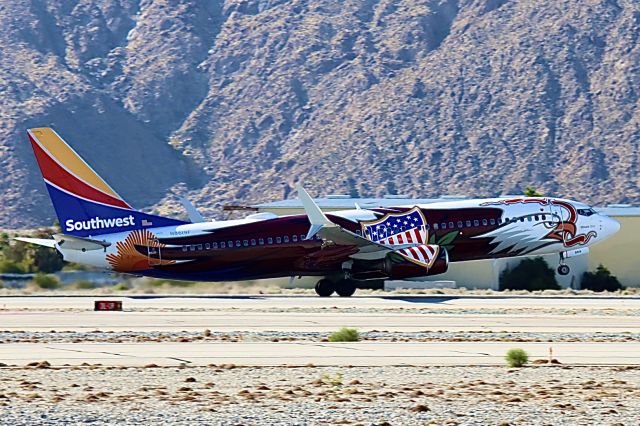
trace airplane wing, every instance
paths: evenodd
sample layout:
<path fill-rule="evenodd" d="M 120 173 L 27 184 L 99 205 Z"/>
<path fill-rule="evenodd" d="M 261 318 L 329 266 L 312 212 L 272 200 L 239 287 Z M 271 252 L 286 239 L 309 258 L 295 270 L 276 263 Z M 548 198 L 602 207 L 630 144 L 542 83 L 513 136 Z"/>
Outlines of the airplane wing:
<path fill-rule="evenodd" d="M 358 252 L 350 256 L 351 258 L 366 259 L 376 259 L 385 257 L 388 253 L 394 251 L 393 249 L 378 243 L 371 241 L 345 229 L 330 221 L 313 200 L 303 187 L 300 183 L 297 186 L 299 196 L 309 220 L 311 226 L 305 239 L 310 239 L 317 235 L 327 242 L 332 242 L 339 245 L 348 245 L 358 247 Z"/>

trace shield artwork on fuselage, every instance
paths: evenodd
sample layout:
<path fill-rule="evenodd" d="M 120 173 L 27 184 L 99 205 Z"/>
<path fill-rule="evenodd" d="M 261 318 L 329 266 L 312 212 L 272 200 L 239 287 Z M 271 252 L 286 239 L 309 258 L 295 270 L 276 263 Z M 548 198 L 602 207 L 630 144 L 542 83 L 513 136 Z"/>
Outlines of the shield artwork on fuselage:
<path fill-rule="evenodd" d="M 426 227 L 426 219 L 419 207 L 415 207 L 407 211 L 399 213 L 388 213 L 378 219 L 371 221 L 361 222 L 363 236 L 368 239 L 384 245 L 425 244 L 428 242 L 428 233 Z"/>

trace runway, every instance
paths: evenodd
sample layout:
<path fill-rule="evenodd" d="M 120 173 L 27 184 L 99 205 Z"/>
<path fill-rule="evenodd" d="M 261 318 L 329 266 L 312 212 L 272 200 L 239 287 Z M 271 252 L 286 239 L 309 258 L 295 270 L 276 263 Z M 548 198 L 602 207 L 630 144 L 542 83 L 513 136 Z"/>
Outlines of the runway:
<path fill-rule="evenodd" d="M 281 297 L 257 296 L 192 298 L 188 297 L 147 298 L 107 297 L 20 297 L 0 298 L 0 337 L 5 336 L 0 348 L 0 362 L 10 365 L 23 366 L 31 362 L 45 360 L 55 366 L 90 364 L 102 364 L 106 366 L 189 365 L 227 364 L 265 366 L 314 364 L 319 365 L 387 366 L 394 365 L 502 365 L 505 352 L 512 347 L 523 347 L 533 358 L 546 359 L 551 345 L 554 357 L 569 365 L 621 365 L 640 364 L 640 320 L 640 300 L 631 298 L 606 299 L 554 298 L 399 298 L 361 297 L 349 298 Z M 312 336 L 300 341 L 187 341 L 139 342 L 89 342 L 93 333 L 193 332 L 201 335 L 203 331 L 243 333 L 267 332 L 282 333 L 327 333 L 346 326 L 357 328 L 362 332 L 383 331 L 391 336 L 403 333 L 403 341 L 369 341 L 353 343 L 329 343 Z M 412 333 L 447 332 L 545 333 L 550 342 L 484 341 L 412 341 Z M 124 312 L 92 312 L 95 299 L 122 300 Z M 612 342 L 590 341 L 581 337 L 598 335 L 617 333 L 622 338 Z M 53 339 L 63 332 L 74 332 L 73 343 L 60 342 Z M 33 343 L 13 342 L 11 338 L 24 333 L 33 337 Z M 555 341 L 554 336 L 571 334 L 572 341 Z"/>
<path fill-rule="evenodd" d="M 584 299 L 558 298 L 552 299 L 530 298 L 503 299 L 418 298 L 364 298 L 270 297 L 163 298 L 83 297 L 49 298 L 36 297 L 0 298 L 0 330 L 41 331 L 84 331 L 97 329 L 105 331 L 200 331 L 206 329 L 221 331 L 333 331 L 341 327 L 355 327 L 362 331 L 381 330 L 414 332 L 428 330 L 489 331 L 582 332 L 619 332 L 640 333 L 640 323 L 637 316 L 640 311 L 640 299 Z M 93 301 L 97 299 L 121 300 L 124 307 L 124 312 L 93 312 Z"/>

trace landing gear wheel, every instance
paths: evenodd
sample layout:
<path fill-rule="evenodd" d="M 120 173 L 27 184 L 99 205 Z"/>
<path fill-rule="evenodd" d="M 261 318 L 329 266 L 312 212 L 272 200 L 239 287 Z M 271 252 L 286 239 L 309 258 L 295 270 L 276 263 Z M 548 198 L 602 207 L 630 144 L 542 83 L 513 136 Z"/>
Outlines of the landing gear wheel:
<path fill-rule="evenodd" d="M 316 283 L 315 288 L 316 293 L 321 297 L 328 297 L 332 295 L 335 290 L 335 283 L 328 279 L 321 279 Z"/>
<path fill-rule="evenodd" d="M 349 297 L 353 295 L 356 291 L 356 287 L 354 281 L 346 279 L 340 279 L 336 284 L 336 292 L 339 296 L 344 297 Z"/>
<path fill-rule="evenodd" d="M 570 272 L 570 268 L 569 266 L 565 264 L 562 264 L 558 266 L 557 270 L 558 274 L 562 275 L 564 276 L 569 274 Z"/>

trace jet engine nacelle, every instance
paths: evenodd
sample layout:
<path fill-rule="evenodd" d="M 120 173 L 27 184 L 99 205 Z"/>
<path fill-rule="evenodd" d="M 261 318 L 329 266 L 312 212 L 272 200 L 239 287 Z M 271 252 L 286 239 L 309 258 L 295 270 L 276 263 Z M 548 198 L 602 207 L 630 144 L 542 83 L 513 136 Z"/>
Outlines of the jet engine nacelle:
<path fill-rule="evenodd" d="M 351 273 L 353 278 L 358 279 L 371 279 L 378 278 L 401 279 L 442 274 L 448 270 L 448 253 L 444 247 L 440 247 L 435 261 L 428 267 L 423 263 L 411 261 L 397 251 L 390 253 L 383 259 L 374 261 L 361 261 L 354 263 Z"/>

